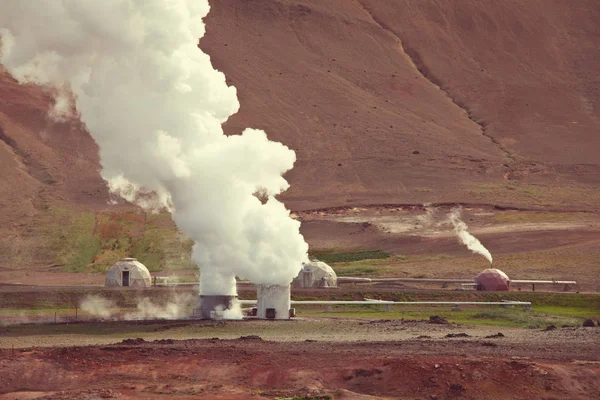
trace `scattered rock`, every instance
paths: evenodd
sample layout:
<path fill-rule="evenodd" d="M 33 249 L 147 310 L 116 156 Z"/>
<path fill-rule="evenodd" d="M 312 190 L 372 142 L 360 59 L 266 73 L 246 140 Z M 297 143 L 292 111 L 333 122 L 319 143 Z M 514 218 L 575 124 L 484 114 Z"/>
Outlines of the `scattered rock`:
<path fill-rule="evenodd" d="M 106 346 L 99 348 L 104 351 L 122 351 L 122 349 L 118 347 Z"/>
<path fill-rule="evenodd" d="M 305 342 L 312 343 L 317 342 L 317 340 L 310 339 L 306 339 Z"/>
<path fill-rule="evenodd" d="M 556 329 L 556 326 L 554 325 L 548 325 L 547 327 L 542 330 L 543 331 L 551 331 Z"/>
<path fill-rule="evenodd" d="M 357 369 L 353 371 L 355 377 L 369 377 L 383 373 L 383 371 L 379 369 L 371 369 L 367 370 L 363 369 Z"/>
<path fill-rule="evenodd" d="M 505 363 L 513 369 L 519 371 L 529 367 L 531 364 L 529 363 L 516 360 L 514 360 Z"/>
<path fill-rule="evenodd" d="M 390 323 L 393 321 L 389 319 L 383 319 L 381 320 L 375 320 L 368 322 L 371 324 Z"/>
<path fill-rule="evenodd" d="M 137 345 L 142 344 L 147 342 L 142 338 L 137 338 L 135 339 L 125 339 L 119 344 L 132 345 Z"/>
<path fill-rule="evenodd" d="M 417 339 L 431 339 L 431 336 L 425 335 L 420 335 L 415 338 Z"/>
<path fill-rule="evenodd" d="M 433 387 L 437 387 L 441 386 L 439 384 L 438 378 L 434 376 L 431 376 L 429 379 L 429 384 L 428 382 L 427 386 Z"/>
<path fill-rule="evenodd" d="M 383 371 L 379 369 L 372 369 L 368 370 L 364 369 L 356 369 L 343 376 L 343 381 L 348 381 L 357 377 L 371 377 L 375 375 L 380 375 Z"/>
<path fill-rule="evenodd" d="M 462 392 L 466 391 L 466 389 L 462 384 L 458 383 L 455 383 L 450 385 L 450 390 L 454 392 Z"/>
<path fill-rule="evenodd" d="M 449 324 L 449 322 L 443 317 L 437 316 L 437 315 L 435 316 L 430 316 L 429 319 L 429 323 L 436 324 Z"/>
<path fill-rule="evenodd" d="M 594 321 L 591 319 L 586 319 L 583 323 L 583 327 L 594 327 L 595 325 Z"/>
<path fill-rule="evenodd" d="M 421 153 L 417 150 L 415 150 L 411 153 L 415 155 L 417 155 Z"/>
<path fill-rule="evenodd" d="M 494 334 L 486 336 L 484 337 L 486 338 L 498 338 L 505 337 L 505 335 L 500 332 L 496 333 L 498 334 Z"/>
<path fill-rule="evenodd" d="M 154 340 L 153 343 L 160 344 L 172 344 L 176 342 L 172 339 L 161 339 L 159 340 Z"/>
<path fill-rule="evenodd" d="M 466 337 L 470 337 L 470 335 L 466 333 L 450 333 L 445 336 L 447 338 L 453 338 Z"/>
<path fill-rule="evenodd" d="M 487 347 L 498 347 L 498 345 L 494 343 L 490 342 L 481 342 L 481 345 Z"/>
<path fill-rule="evenodd" d="M 260 336 L 254 335 L 249 335 L 247 336 L 242 336 L 238 339 L 243 340 L 257 340 L 261 341 L 263 340 Z"/>
<path fill-rule="evenodd" d="M 114 393 L 112 389 L 103 389 L 98 393 L 101 399 L 102 398 L 112 398 L 119 397 L 118 394 Z"/>

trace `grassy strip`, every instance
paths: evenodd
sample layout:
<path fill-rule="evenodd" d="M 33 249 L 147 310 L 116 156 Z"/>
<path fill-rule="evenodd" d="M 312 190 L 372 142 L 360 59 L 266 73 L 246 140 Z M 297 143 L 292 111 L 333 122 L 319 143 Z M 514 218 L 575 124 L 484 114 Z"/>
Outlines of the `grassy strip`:
<path fill-rule="evenodd" d="M 96 322 L 75 322 L 54 324 L 50 323 L 42 324 L 25 324 L 4 326 L 5 335 L 13 337 L 42 335 L 46 336 L 57 335 L 78 335 L 105 336 L 118 338 L 126 334 L 152 334 L 160 330 L 179 329 L 181 322 L 173 321 L 152 321 L 149 323 L 140 324 L 133 321 L 111 321 L 110 323 Z"/>
<path fill-rule="evenodd" d="M 562 326 L 581 326 L 583 320 L 595 315 L 593 310 L 587 309 L 564 308 L 560 309 L 556 308 L 550 311 L 542 308 L 531 311 L 526 311 L 521 307 L 510 308 L 496 307 L 478 307 L 475 311 L 471 308 L 458 311 L 452 311 L 447 307 L 440 306 L 435 308 L 430 307 L 426 310 L 412 308 L 407 310 L 402 306 L 392 306 L 391 311 L 383 311 L 383 306 L 368 306 L 359 307 L 346 307 L 334 306 L 331 312 L 321 310 L 297 308 L 297 315 L 302 316 L 337 318 L 392 319 L 407 319 L 426 320 L 432 315 L 437 315 L 445 318 L 450 322 L 471 325 L 531 328 L 541 328 L 549 325 Z"/>
<path fill-rule="evenodd" d="M 526 328 L 541 328 L 549 325 L 562 326 L 580 326 L 585 319 L 592 318 L 597 318 L 600 314 L 598 310 L 588 306 L 572 307 L 544 305 L 534 306 L 532 310 L 526 310 L 521 306 L 476 306 L 464 305 L 457 311 L 453 311 L 451 305 L 392 305 L 387 312 L 384 305 L 334 305 L 329 307 L 330 311 L 325 311 L 325 306 L 296 305 L 297 315 L 303 317 L 349 318 L 370 319 L 409 319 L 426 320 L 432 315 L 442 316 L 451 322 L 473 325 L 517 327 Z M 19 309 L 14 308 L 0 310 L 0 323 L 8 318 L 29 319 L 33 322 L 40 322 L 33 317 L 43 317 L 44 321 L 52 318 L 55 311 L 59 319 L 64 318 L 73 321 L 75 314 L 73 308 Z M 135 314 L 138 310 L 132 306 L 116 308 L 112 310 L 117 314 L 131 313 Z M 79 333 L 86 333 L 86 326 L 73 328 Z M 78 316 L 83 320 L 90 316 L 80 310 Z M 47 334 L 59 333 L 68 328 L 56 327 L 56 332 L 52 331 Z M 110 328 L 117 332 L 118 328 Z M 191 313 L 193 309 L 186 310 Z"/>
<path fill-rule="evenodd" d="M 349 252 L 336 253 L 324 251 L 322 252 L 314 252 L 311 256 L 316 258 L 327 263 L 334 263 L 351 262 L 365 260 L 384 259 L 390 257 L 390 254 L 379 250 L 373 251 Z"/>
<path fill-rule="evenodd" d="M 557 307 L 594 310 L 596 314 L 600 314 L 600 295 L 595 294 L 525 292 L 500 292 L 456 291 L 383 291 L 365 288 L 366 289 L 349 292 L 340 292 L 335 289 L 318 291 L 318 297 L 313 292 L 308 296 L 299 291 L 292 294 L 292 300 L 361 300 L 365 298 L 393 301 L 484 301 L 495 302 L 504 300 L 519 301 L 529 301 L 536 307 Z M 143 290 L 112 290 L 100 288 L 94 289 L 47 291 L 32 292 L 28 291 L 20 292 L 0 292 L 0 308 L 23 309 L 74 308 L 88 295 L 96 295 L 112 300 L 120 307 L 135 307 L 138 300 L 143 297 L 148 297 L 155 301 L 163 301 L 173 295 L 186 293 L 197 294 L 197 288 L 191 287 L 164 289 L 154 288 Z M 256 292 L 251 289 L 239 289 L 239 299 L 256 299 Z"/>

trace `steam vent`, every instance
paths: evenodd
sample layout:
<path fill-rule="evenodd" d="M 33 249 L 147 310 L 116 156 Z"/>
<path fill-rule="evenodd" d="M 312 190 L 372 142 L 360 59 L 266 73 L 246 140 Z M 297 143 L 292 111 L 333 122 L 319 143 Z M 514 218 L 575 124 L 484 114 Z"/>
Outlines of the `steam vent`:
<path fill-rule="evenodd" d="M 220 319 L 220 316 L 224 311 L 232 308 L 233 303 L 237 296 L 233 295 L 199 295 L 199 306 L 194 311 L 195 316 L 204 319 Z"/>
<path fill-rule="evenodd" d="M 291 288 L 289 284 L 287 285 L 257 285 L 257 317 L 265 319 L 276 319 L 281 320 L 286 319 L 290 319 L 291 310 L 290 309 L 290 296 Z"/>
<path fill-rule="evenodd" d="M 510 280 L 508 276 L 502 271 L 497 269 L 486 269 L 477 275 L 475 279 L 477 286 L 477 290 L 488 291 L 510 291 Z"/>

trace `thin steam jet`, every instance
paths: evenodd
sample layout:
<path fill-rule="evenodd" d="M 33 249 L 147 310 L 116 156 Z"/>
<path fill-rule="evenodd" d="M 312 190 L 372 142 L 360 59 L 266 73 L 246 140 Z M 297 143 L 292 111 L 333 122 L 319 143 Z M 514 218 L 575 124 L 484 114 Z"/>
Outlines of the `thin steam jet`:
<path fill-rule="evenodd" d="M 451 224 L 453 225 L 454 231 L 462 244 L 463 244 L 470 250 L 474 253 L 479 254 L 483 256 L 492 264 L 493 259 L 491 253 L 480 243 L 481 242 L 467 231 L 468 227 L 466 223 L 462 221 L 461 216 L 461 211 L 457 208 L 450 213 L 448 218 Z"/>
<path fill-rule="evenodd" d="M 225 136 L 221 125 L 239 109 L 236 89 L 226 84 L 224 74 L 214 69 L 208 56 L 196 46 L 205 31 L 203 20 L 210 8 L 207 0 L 20 0 L 3 2 L 0 14 L 0 61 L 19 82 L 40 84 L 55 92 L 55 105 L 49 115 L 59 119 L 78 115 L 99 146 L 103 177 L 112 192 L 147 209 L 169 209 L 179 228 L 195 241 L 192 258 L 201 267 L 202 294 L 230 294 L 235 291 L 235 276 L 245 277 L 256 283 L 287 284 L 296 276 L 307 256 L 308 246 L 299 231 L 300 223 L 290 217 L 289 211 L 274 197 L 290 187 L 282 175 L 294 166 L 295 152 L 280 143 L 270 141 L 264 131 L 248 128 L 238 135 Z M 263 202 L 252 194 L 258 191 L 267 195 Z"/>

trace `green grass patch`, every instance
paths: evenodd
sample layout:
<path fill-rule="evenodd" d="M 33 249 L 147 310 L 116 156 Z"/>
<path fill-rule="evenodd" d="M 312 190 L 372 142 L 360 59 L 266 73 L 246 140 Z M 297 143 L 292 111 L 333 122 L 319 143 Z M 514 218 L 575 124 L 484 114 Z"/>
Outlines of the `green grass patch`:
<path fill-rule="evenodd" d="M 388 258 L 384 259 L 364 260 L 353 262 L 332 264 L 332 267 L 338 276 L 354 276 L 358 275 L 365 276 L 367 275 L 373 277 L 382 276 L 390 271 L 389 265 L 393 258 Z"/>
<path fill-rule="evenodd" d="M 50 208 L 46 214 L 39 218 L 38 224 L 43 227 L 43 235 L 48 249 L 54 256 L 54 263 L 62 265 L 63 270 L 69 272 L 104 273 L 118 260 L 127 257 L 134 257 L 147 266 L 150 271 L 192 269 L 197 267 L 191 260 L 192 241 L 179 232 L 168 214 L 150 215 L 138 212 L 93 213 L 56 208 Z"/>
<path fill-rule="evenodd" d="M 97 336 L 120 337 L 124 334 L 133 333 L 142 334 L 155 332 L 157 328 L 161 328 L 170 323 L 164 321 L 141 324 L 129 321 L 111 321 L 110 323 L 90 322 L 80 322 L 60 323 L 56 324 L 48 323 L 42 325 L 32 324 L 13 325 L 2 327 L 8 337 L 38 335 L 42 334 L 46 336 L 71 334 L 69 335 L 82 335 Z M 135 312 L 135 310 L 130 311 Z"/>
<path fill-rule="evenodd" d="M 352 262 L 364 260 L 385 259 L 389 258 L 391 254 L 378 250 L 372 251 L 348 252 L 343 253 L 323 252 L 316 252 L 311 255 L 318 259 L 327 263 L 333 263 Z"/>
<path fill-rule="evenodd" d="M 374 276 L 379 274 L 382 272 L 377 267 L 365 265 L 353 265 L 345 267 L 336 267 L 335 269 L 337 276 L 345 276 L 366 275 L 370 275 Z"/>
<path fill-rule="evenodd" d="M 334 306 L 330 312 L 320 309 L 304 309 L 300 306 L 296 306 L 297 316 L 314 316 L 336 318 L 383 319 L 405 319 L 428 320 L 429 316 L 436 315 L 446 318 L 449 322 L 470 325 L 529 328 L 536 329 L 545 327 L 549 325 L 561 326 L 565 325 L 576 326 L 581 326 L 583 320 L 593 315 L 593 311 L 588 309 L 560 308 L 551 309 L 534 307 L 533 311 L 527 311 L 521 306 L 515 306 L 511 308 L 487 306 L 466 306 L 460 311 L 451 311 L 451 305 L 445 306 L 429 307 L 425 309 L 420 309 L 414 306 L 392 306 L 389 311 L 384 311 L 384 305 L 368 305 L 364 306 Z"/>
<path fill-rule="evenodd" d="M 92 262 L 95 257 L 102 249 L 102 241 L 93 233 L 95 221 L 94 213 L 88 212 L 70 212 L 67 210 L 59 208 L 51 208 L 50 213 L 58 223 L 47 227 L 45 233 L 50 244 L 50 248 L 55 252 L 56 258 L 56 263 L 64 266 L 63 270 L 70 272 L 88 272 L 86 267 Z"/>
<path fill-rule="evenodd" d="M 393 270 L 392 264 L 402 263 L 403 262 L 408 261 L 409 257 L 402 255 L 395 255 L 393 256 L 389 256 L 385 258 L 358 260 L 360 261 L 344 262 L 332 263 L 332 267 L 338 276 L 354 276 L 359 275 L 364 276 L 368 275 L 374 277 L 382 276 L 389 273 Z"/>

